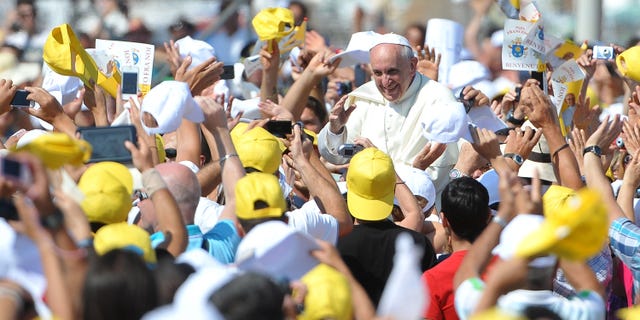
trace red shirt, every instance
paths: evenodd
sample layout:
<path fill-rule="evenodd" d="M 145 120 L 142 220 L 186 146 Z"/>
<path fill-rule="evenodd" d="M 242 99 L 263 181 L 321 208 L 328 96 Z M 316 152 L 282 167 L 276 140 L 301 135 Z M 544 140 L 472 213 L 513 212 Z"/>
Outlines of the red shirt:
<path fill-rule="evenodd" d="M 432 268 L 424 272 L 422 278 L 422 282 L 428 290 L 430 299 L 429 306 L 424 315 L 424 318 L 434 320 L 438 319 L 455 320 L 459 319 L 454 306 L 454 300 L 453 279 L 462 261 L 468 250 L 461 250 L 453 253 L 447 258 Z"/>

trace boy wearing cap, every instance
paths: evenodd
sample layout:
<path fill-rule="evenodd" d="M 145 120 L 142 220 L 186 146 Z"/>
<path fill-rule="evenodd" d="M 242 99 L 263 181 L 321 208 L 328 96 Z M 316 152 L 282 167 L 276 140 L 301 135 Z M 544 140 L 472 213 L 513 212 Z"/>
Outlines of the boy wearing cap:
<path fill-rule="evenodd" d="M 393 259 L 395 252 L 395 239 L 402 233 L 408 233 L 420 247 L 424 248 L 421 264 L 421 270 L 425 270 L 435 265 L 435 253 L 432 245 L 423 235 L 414 231 L 398 226 L 388 219 L 392 210 L 396 184 L 401 182 L 395 172 L 391 158 L 381 151 L 375 148 L 367 148 L 357 154 L 352 158 L 350 168 L 347 172 L 347 205 L 351 214 L 357 221 L 351 233 L 339 239 L 337 247 L 343 259 L 357 280 L 361 283 L 374 305 L 378 304 L 385 285 L 393 266 Z"/>

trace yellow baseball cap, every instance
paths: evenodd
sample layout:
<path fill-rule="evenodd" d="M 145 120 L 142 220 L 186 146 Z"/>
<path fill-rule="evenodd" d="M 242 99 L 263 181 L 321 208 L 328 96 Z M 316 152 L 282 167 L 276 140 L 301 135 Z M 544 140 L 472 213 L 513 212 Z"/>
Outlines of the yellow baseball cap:
<path fill-rule="evenodd" d="M 252 24 L 258 36 L 261 41 L 273 40 L 274 39 L 278 40 L 294 31 L 294 19 L 293 12 L 286 8 L 277 7 L 279 8 L 267 8 L 260 11 L 252 20 Z"/>
<path fill-rule="evenodd" d="M 85 196 L 84 200 L 81 202 L 81 206 L 90 222 L 97 222 L 109 224 L 126 221 L 128 213 L 132 205 L 131 197 L 133 190 L 133 179 L 129 171 L 124 165 L 114 162 L 101 162 L 90 166 L 81 177 L 78 183 L 78 188 L 82 191 Z"/>
<path fill-rule="evenodd" d="M 244 167 L 251 167 L 256 169 L 261 172 L 272 174 L 276 172 L 281 163 L 284 146 L 281 141 L 262 127 L 256 127 L 243 133 L 237 132 L 231 135 L 236 151 Z M 243 130 L 241 127 L 236 130 Z"/>
<path fill-rule="evenodd" d="M 309 289 L 304 301 L 304 312 L 298 316 L 298 319 L 303 320 L 328 319 L 345 320 L 352 319 L 352 312 L 351 291 L 346 277 L 330 266 L 323 264 L 319 264 L 314 268 L 303 276 L 301 280 Z"/>
<path fill-rule="evenodd" d="M 633 307 L 621 309 L 616 312 L 616 314 L 620 319 L 627 320 L 631 320 L 640 319 L 640 306 L 635 306 Z"/>
<path fill-rule="evenodd" d="M 150 235 L 143 229 L 135 225 L 130 225 L 124 222 L 104 226 L 97 231 L 94 238 L 94 249 L 98 255 L 103 255 L 112 250 L 117 249 L 125 249 L 134 251 L 140 254 L 147 263 L 156 263 L 157 261 L 155 252 L 151 245 Z"/>
<path fill-rule="evenodd" d="M 391 157 L 376 148 L 368 148 L 359 152 L 351 159 L 346 178 L 347 186 L 347 203 L 351 215 L 358 219 L 366 221 L 379 221 L 384 219 L 390 214 L 392 210 L 395 191 L 395 183 L 396 175 Z"/>
<path fill-rule="evenodd" d="M 545 212 L 545 219 L 541 226 L 521 241 L 516 250 L 516 255 L 523 257 L 533 257 L 545 254 L 553 254 L 562 258 L 582 261 L 591 257 L 601 250 L 607 239 L 608 225 L 607 212 L 601 197 L 597 192 L 586 188 L 577 192 L 576 195 L 566 200 L 564 204 L 555 209 Z"/>
<path fill-rule="evenodd" d="M 252 219 L 271 218 L 277 218 L 282 216 L 286 210 L 286 204 L 278 180 L 274 175 L 260 172 L 254 172 L 246 175 L 237 181 L 235 189 L 236 205 L 236 214 L 238 218 L 248 220 Z M 260 201 L 266 203 L 267 207 L 256 209 L 256 202 Z"/>
<path fill-rule="evenodd" d="M 51 133 L 39 136 L 28 143 L 16 149 L 16 151 L 26 151 L 31 153 L 38 157 L 48 169 L 56 169 L 66 164 L 70 164 L 76 166 L 80 166 L 90 159 L 92 148 L 88 141 L 75 139 L 64 133 Z"/>
<path fill-rule="evenodd" d="M 83 48 L 69 24 L 63 24 L 53 28 L 45 42 L 43 49 L 43 59 L 52 70 L 61 75 L 71 76 L 80 78 L 89 88 L 93 88 L 93 83 L 97 84 L 107 91 L 111 96 L 116 97 L 117 93 L 117 87 L 121 81 L 121 75 L 117 68 L 111 69 L 111 76 L 107 76 L 100 72 L 94 59 Z"/>

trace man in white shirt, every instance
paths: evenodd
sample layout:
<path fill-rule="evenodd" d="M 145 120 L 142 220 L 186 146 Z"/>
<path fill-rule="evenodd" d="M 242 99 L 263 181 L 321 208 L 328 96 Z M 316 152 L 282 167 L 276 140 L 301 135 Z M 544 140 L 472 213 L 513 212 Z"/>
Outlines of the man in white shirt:
<path fill-rule="evenodd" d="M 370 51 L 370 60 L 373 80 L 363 85 L 351 93 L 346 101 L 347 106 L 356 105 L 351 113 L 334 108 L 334 116 L 330 117 L 330 121 L 319 134 L 319 146 L 322 157 L 335 164 L 344 164 L 349 160 L 338 154 L 338 147 L 345 143 L 352 143 L 356 137 L 367 137 L 376 147 L 390 156 L 394 163 L 412 165 L 415 158 L 429 141 L 422 133 L 421 118 L 427 117 L 437 108 L 453 108 L 460 107 L 452 93 L 447 87 L 417 72 L 417 60 L 407 39 L 397 34 L 386 34 L 380 36 Z M 448 182 L 448 173 L 457 160 L 458 152 L 457 146 L 453 143 L 447 145 L 447 150 L 426 169 L 439 192 Z"/>

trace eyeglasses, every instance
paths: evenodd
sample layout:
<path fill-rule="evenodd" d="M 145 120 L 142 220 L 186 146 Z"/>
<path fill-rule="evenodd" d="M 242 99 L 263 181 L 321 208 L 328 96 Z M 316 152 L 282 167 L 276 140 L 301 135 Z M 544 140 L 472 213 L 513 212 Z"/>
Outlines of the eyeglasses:
<path fill-rule="evenodd" d="M 147 193 L 142 191 L 138 189 L 134 191 L 134 195 L 136 199 L 136 200 L 141 201 L 148 199 L 149 197 Z"/>

